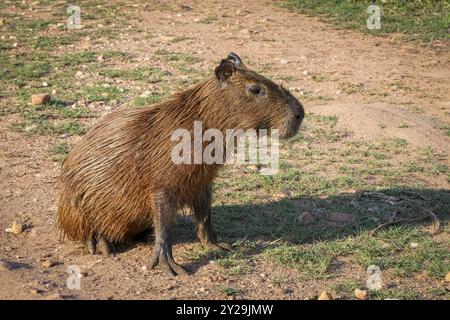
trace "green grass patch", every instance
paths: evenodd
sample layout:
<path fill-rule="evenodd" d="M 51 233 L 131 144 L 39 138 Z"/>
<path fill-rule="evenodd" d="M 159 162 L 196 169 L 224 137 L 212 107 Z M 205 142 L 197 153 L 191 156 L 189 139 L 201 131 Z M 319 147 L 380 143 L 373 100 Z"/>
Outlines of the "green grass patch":
<path fill-rule="evenodd" d="M 392 33 L 402 33 L 406 39 L 413 40 L 418 40 L 428 42 L 432 40 L 443 40 L 448 39 L 448 35 L 450 3 L 447 1 L 423 0 L 414 0 L 408 1 L 404 0 L 378 1 L 374 1 L 381 9 L 381 29 L 377 30 L 369 30 L 366 24 L 369 14 L 366 12 L 370 2 L 359 1 L 355 0 L 344 0 L 340 1 L 330 0 L 287 0 L 280 3 L 284 7 L 297 10 L 300 12 L 313 16 L 319 16 L 343 29 L 356 29 L 370 34 L 385 35 Z"/>
<path fill-rule="evenodd" d="M 59 142 L 54 144 L 49 148 L 48 152 L 50 156 L 52 161 L 58 162 L 62 162 L 66 156 L 67 156 L 70 151 L 72 147 L 72 145 L 66 142 Z"/>

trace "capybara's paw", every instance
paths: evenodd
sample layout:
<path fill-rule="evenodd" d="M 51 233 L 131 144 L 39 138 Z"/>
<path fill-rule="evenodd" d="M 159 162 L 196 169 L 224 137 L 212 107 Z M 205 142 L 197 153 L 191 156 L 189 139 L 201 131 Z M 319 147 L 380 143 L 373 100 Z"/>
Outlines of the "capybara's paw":
<path fill-rule="evenodd" d="M 85 242 L 85 246 L 84 250 L 85 254 L 91 254 L 93 255 L 97 253 L 97 250 L 105 256 L 107 257 L 110 256 L 113 250 L 113 245 L 107 241 L 104 237 L 92 237 Z"/>
<path fill-rule="evenodd" d="M 172 256 L 171 249 L 168 245 L 164 243 L 162 244 L 156 243 L 153 249 L 152 257 L 150 262 L 150 266 L 153 270 L 157 265 L 163 272 L 173 277 L 179 275 L 188 275 L 188 272 L 180 265 L 175 262 Z"/>

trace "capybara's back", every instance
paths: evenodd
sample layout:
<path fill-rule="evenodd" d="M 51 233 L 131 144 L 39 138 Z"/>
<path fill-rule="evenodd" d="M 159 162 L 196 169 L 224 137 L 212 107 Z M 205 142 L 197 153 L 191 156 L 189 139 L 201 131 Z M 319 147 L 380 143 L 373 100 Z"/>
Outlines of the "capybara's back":
<path fill-rule="evenodd" d="M 279 129 L 281 138 L 293 136 L 298 130 L 304 115 L 303 107 L 288 91 L 246 67 L 237 55 L 231 53 L 215 70 L 215 76 L 179 93 L 162 103 L 144 108 L 117 111 L 104 118 L 91 129 L 71 151 L 62 166 L 58 218 L 59 227 L 70 239 L 83 241 L 91 253 L 95 253 L 96 248 L 109 255 L 109 243 L 126 241 L 143 231 L 152 229 L 155 237 L 151 266 L 159 265 L 168 273 L 173 275 L 187 272 L 172 258 L 172 242 L 177 211 L 183 206 L 191 206 L 197 221 L 199 238 L 203 245 L 210 248 L 224 248 L 217 241 L 211 222 L 212 183 L 220 164 L 214 163 L 173 163 L 171 155 L 174 145 L 170 135 L 179 128 L 193 133 L 195 121 L 203 124 L 203 132 L 213 128 L 224 132 L 228 129 Z"/>

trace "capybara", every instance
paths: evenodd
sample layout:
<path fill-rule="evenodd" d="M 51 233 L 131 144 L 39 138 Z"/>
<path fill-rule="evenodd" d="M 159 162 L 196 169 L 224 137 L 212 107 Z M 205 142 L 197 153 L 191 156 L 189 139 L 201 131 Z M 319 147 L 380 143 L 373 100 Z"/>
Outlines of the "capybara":
<path fill-rule="evenodd" d="M 216 128 L 222 131 L 229 129 L 278 129 L 280 138 L 291 137 L 297 133 L 304 116 L 303 106 L 289 91 L 246 67 L 237 54 L 231 53 L 216 67 L 214 76 L 174 95 L 166 101 L 143 108 L 120 110 L 110 114 L 96 124 L 71 151 L 63 163 L 60 180 L 61 186 L 58 211 L 58 224 L 68 238 L 84 242 L 90 252 L 94 254 L 97 249 L 108 255 L 110 243 L 124 242 L 147 230 L 153 230 L 155 241 L 150 264 L 152 268 L 157 265 L 170 275 L 186 274 L 185 269 L 174 261 L 172 254 L 172 243 L 177 212 L 182 207 L 190 207 L 196 217 L 198 238 L 205 247 L 220 248 L 211 224 L 212 183 L 221 164 L 175 164 L 170 155 L 174 144 L 170 137 L 174 130 L 182 128 L 192 132 L 195 121 L 202 121 L 203 129 Z"/>

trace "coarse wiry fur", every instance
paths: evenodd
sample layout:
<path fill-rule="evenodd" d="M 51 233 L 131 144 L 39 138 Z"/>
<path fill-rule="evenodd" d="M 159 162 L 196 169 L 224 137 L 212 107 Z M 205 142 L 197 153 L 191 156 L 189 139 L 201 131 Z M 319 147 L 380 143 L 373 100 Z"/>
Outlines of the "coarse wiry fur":
<path fill-rule="evenodd" d="M 185 205 L 192 206 L 194 195 L 198 195 L 211 186 L 219 165 L 195 164 L 176 165 L 171 160 L 171 151 L 174 143 L 170 139 L 173 130 L 183 128 L 193 131 L 193 121 L 203 121 L 203 130 L 214 127 L 223 131 L 230 128 L 252 129 L 279 128 L 281 137 L 290 137 L 296 133 L 304 115 L 302 106 L 288 91 L 256 73 L 244 67 L 236 67 L 232 76 L 226 81 L 213 77 L 173 96 L 167 101 L 151 106 L 138 109 L 120 110 L 107 116 L 92 128 L 72 150 L 62 165 L 61 184 L 58 213 L 58 223 L 64 233 L 72 240 L 86 240 L 94 234 L 113 242 L 122 242 L 130 239 L 138 233 L 151 228 L 155 221 L 153 213 L 158 198 L 163 194 L 179 208 Z M 248 90 L 248 86 L 256 82 L 266 94 L 262 96 L 253 96 Z M 167 217 L 170 221 L 176 217 Z"/>

